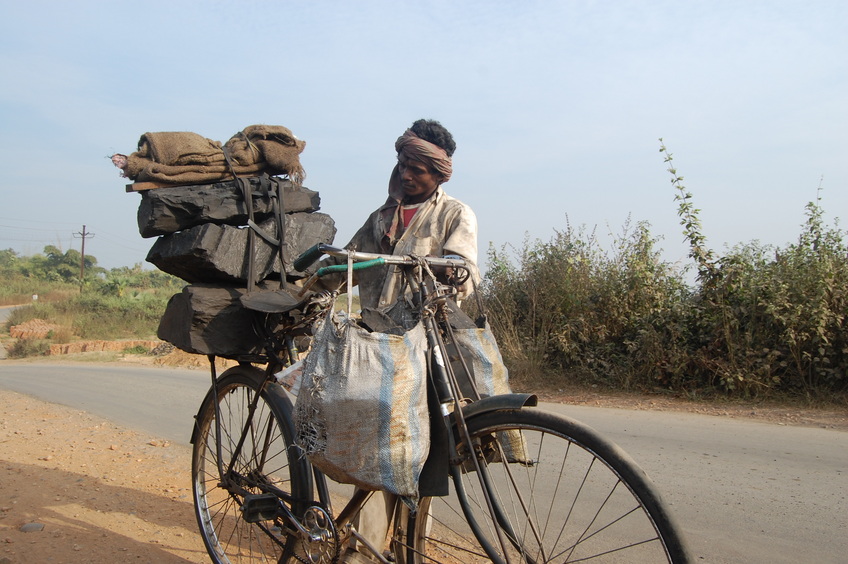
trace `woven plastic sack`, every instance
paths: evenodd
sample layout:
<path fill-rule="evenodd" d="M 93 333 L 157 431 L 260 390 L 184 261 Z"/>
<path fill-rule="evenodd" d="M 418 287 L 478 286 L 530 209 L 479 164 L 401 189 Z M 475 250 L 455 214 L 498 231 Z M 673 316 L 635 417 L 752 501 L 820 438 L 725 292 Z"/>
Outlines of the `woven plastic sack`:
<path fill-rule="evenodd" d="M 487 321 L 483 328 L 465 329 L 454 329 L 454 337 L 474 376 L 475 385 L 481 397 L 486 397 L 512 393 L 509 383 L 509 375 L 493 333 Z M 497 433 L 508 461 L 530 464 L 529 458 L 526 453 L 526 445 L 519 431 L 508 431 Z"/>
<path fill-rule="evenodd" d="M 453 333 L 456 341 L 464 350 L 466 362 L 470 360 L 476 388 L 482 397 L 512 393 L 508 382 L 509 378 L 508 370 L 504 364 L 498 345 L 487 322 L 484 328 L 466 329 L 454 329 Z"/>
<path fill-rule="evenodd" d="M 430 434 L 427 401 L 426 372 L 426 335 L 420 323 L 402 335 L 369 332 L 359 326 L 344 313 L 340 312 L 326 318 L 316 331 L 312 347 L 304 362 L 303 379 L 295 407 L 294 420 L 297 444 L 303 449 L 311 463 L 333 480 L 369 490 L 382 490 L 412 499 L 418 499 L 418 482 L 430 448 Z"/>

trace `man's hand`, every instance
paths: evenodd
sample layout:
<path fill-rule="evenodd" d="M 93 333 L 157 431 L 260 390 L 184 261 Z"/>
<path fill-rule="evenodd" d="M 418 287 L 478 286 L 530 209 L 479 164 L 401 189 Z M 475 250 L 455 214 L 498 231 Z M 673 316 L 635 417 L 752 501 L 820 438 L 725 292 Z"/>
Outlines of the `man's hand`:
<path fill-rule="evenodd" d="M 437 280 L 442 283 L 453 286 L 461 286 L 460 281 L 456 277 L 456 269 L 451 266 L 433 266 L 432 269 Z M 464 260 L 460 255 L 445 255 L 440 258 Z"/>

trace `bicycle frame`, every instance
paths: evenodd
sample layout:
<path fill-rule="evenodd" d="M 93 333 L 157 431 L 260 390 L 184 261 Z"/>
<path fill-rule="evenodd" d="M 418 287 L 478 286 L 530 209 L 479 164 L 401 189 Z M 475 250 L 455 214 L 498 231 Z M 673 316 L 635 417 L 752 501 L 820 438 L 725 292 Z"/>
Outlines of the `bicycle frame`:
<path fill-rule="evenodd" d="M 449 452 L 456 453 L 455 433 L 471 452 L 476 448 L 471 439 L 466 422 L 465 407 L 479 403 L 471 414 L 477 414 L 507 406 L 517 408 L 536 404 L 536 397 L 531 394 L 510 394 L 511 397 L 496 396 L 489 401 L 483 401 L 475 386 L 465 359 L 459 354 L 460 363 L 471 385 L 472 398 L 462 398 L 468 402 L 464 406 L 460 404 L 462 397 L 459 384 L 446 350 L 443 332 L 453 341 L 452 329 L 447 319 L 446 303 L 456 289 L 434 283 L 436 278 L 430 267 L 443 267 L 462 268 L 466 265 L 462 259 L 426 257 L 376 255 L 343 250 L 326 245 L 318 245 L 317 250 L 341 258 L 347 258 L 348 264 L 328 267 L 318 271 L 316 277 L 344 269 L 349 273 L 357 267 L 351 261 L 360 261 L 360 268 L 365 268 L 378 264 L 393 264 L 402 266 L 412 293 L 414 304 L 420 311 L 428 342 L 429 358 L 433 358 L 427 372 L 436 389 L 443 419 L 448 430 Z M 480 479 L 489 514 L 496 517 L 506 531 L 511 533 L 511 528 L 505 521 L 489 493 L 490 484 L 487 470 L 480 464 L 478 458 L 472 455 L 468 457 L 473 463 L 476 474 Z M 502 552 L 509 542 L 501 528 L 496 528 L 498 539 Z M 479 526 L 473 516 L 466 515 L 473 529 L 480 536 Z M 495 550 L 490 547 L 484 547 L 495 561 Z M 499 455 L 504 456 L 502 449 Z"/>
<path fill-rule="evenodd" d="M 488 471 L 473 454 L 480 445 L 473 442 L 468 430 L 466 419 L 490 411 L 536 405 L 536 396 L 531 394 L 511 394 L 482 398 L 477 391 L 466 360 L 459 354 L 460 364 L 471 385 L 472 398 L 464 398 L 447 351 L 445 339 L 454 340 L 446 306 L 449 299 L 455 296 L 455 288 L 437 283 L 432 267 L 444 267 L 463 270 L 466 263 L 461 259 L 426 257 L 378 255 L 349 251 L 322 244 L 314 247 L 294 263 L 297 270 L 304 270 L 305 261 L 312 262 L 325 253 L 345 260 L 347 264 L 322 267 L 303 287 L 302 298 L 318 278 L 334 272 L 348 272 L 348 282 L 354 270 L 384 264 L 401 266 L 411 292 L 413 304 L 420 313 L 428 344 L 428 376 L 436 391 L 442 420 L 446 426 L 450 452 L 456 460 L 458 438 L 479 479 L 489 513 L 503 526 L 495 530 L 503 554 L 514 536 L 490 495 Z M 251 399 L 246 420 L 228 468 L 223 467 L 221 452 L 220 405 L 215 401 L 215 438 L 219 478 L 222 486 L 233 496 L 249 497 L 249 493 L 235 480 L 233 466 L 251 429 L 253 415 L 264 387 L 275 383 L 275 373 L 283 366 L 296 361 L 297 351 L 290 333 L 283 336 L 283 358 L 276 352 L 279 344 L 261 323 L 257 328 L 263 337 L 268 361 L 263 388 Z M 332 522 L 335 531 L 340 532 L 339 546 L 355 535 L 380 561 L 389 562 L 379 551 L 353 530 L 351 524 L 373 492 L 357 490 Z M 318 500 L 293 500 L 289 494 L 270 484 L 261 485 L 262 492 L 290 503 L 297 501 L 316 507 L 332 516 L 333 510 L 329 487 L 323 473 L 313 466 L 313 483 L 318 495 Z M 277 510 L 291 531 L 306 535 L 310 533 L 284 503 L 276 503 Z M 467 519 L 478 537 L 482 538 L 475 518 L 467 513 Z M 212 397 L 217 397 L 217 377 L 212 363 Z M 495 560 L 496 549 L 484 546 L 485 551 Z M 325 299 L 326 307 L 332 307 L 337 293 L 329 300 Z M 452 459 L 450 468 L 456 468 L 457 461 Z"/>
<path fill-rule="evenodd" d="M 536 406 L 535 394 L 497 394 L 509 391 L 505 367 L 490 365 L 502 359 L 483 320 L 461 320 L 451 298 L 456 296 L 464 264 L 461 259 L 363 254 L 319 244 L 294 263 L 300 272 L 325 253 L 341 264 L 321 268 L 300 292 L 289 287 L 242 296 L 242 305 L 271 317 L 257 316 L 256 330 L 266 352 L 248 356 L 218 377 L 212 364 L 213 386 L 201 405 L 192 437 L 192 479 L 195 513 L 208 553 L 215 563 L 269 561 L 334 562 L 355 538 L 360 549 L 384 563 L 382 540 L 371 545 L 352 524 L 373 493 L 359 489 L 344 493 L 345 505 L 335 514 L 327 477 L 306 459 L 298 441 L 303 410 L 296 412 L 277 372 L 299 360 L 295 342 L 318 317 L 329 317 L 339 292 L 308 290 L 322 274 L 347 272 L 349 288 L 354 270 L 377 264 L 398 265 L 403 295 L 414 307 L 419 339 L 424 333 L 426 354 L 432 454 L 421 472 L 418 502 L 396 504 L 390 549 L 401 564 L 430 561 L 469 562 L 556 562 L 614 558 L 618 561 L 685 564 L 692 561 L 678 523 L 645 472 L 625 452 L 594 429 L 570 418 L 524 406 Z M 365 310 L 363 323 L 379 331 L 383 321 L 394 322 Z M 454 268 L 439 275 L 461 274 L 444 285 L 434 272 L 437 266 Z M 481 398 L 474 388 L 475 382 L 489 395 Z"/>

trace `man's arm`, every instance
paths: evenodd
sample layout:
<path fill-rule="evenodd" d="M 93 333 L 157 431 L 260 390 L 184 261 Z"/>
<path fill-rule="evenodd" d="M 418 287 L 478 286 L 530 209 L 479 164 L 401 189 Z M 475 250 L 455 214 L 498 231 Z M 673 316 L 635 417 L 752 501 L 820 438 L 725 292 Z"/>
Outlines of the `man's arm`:
<path fill-rule="evenodd" d="M 464 204 L 459 204 L 449 223 L 448 234 L 443 246 L 443 255 L 455 254 L 466 260 L 474 284 L 480 284 L 480 275 L 477 264 L 478 250 L 477 242 L 478 237 L 476 216 L 471 208 Z M 473 289 L 472 281 L 468 280 L 459 291 L 459 299 L 466 297 L 472 293 Z"/>

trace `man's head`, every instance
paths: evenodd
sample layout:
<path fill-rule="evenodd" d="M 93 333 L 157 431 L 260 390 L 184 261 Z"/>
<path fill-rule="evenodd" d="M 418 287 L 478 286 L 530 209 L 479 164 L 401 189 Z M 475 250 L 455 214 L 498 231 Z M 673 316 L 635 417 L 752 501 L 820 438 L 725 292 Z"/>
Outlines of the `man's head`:
<path fill-rule="evenodd" d="M 421 119 L 415 122 L 396 142 L 396 149 L 398 153 L 398 163 L 390 182 L 390 193 L 397 199 L 409 203 L 420 203 L 429 198 L 441 184 L 448 181 L 452 172 L 451 155 L 455 152 L 456 145 L 450 132 L 437 121 Z"/>
<path fill-rule="evenodd" d="M 436 120 L 431 120 L 419 119 L 413 123 L 410 129 L 419 137 L 444 149 L 448 157 L 452 157 L 456 148 L 456 144 L 451 133 Z"/>

